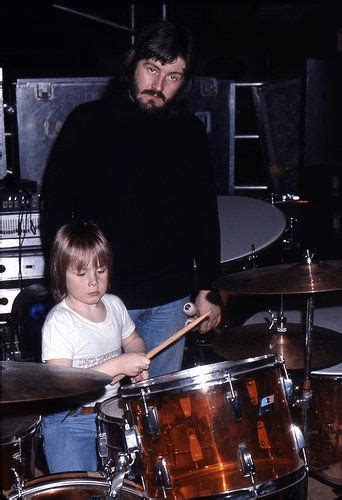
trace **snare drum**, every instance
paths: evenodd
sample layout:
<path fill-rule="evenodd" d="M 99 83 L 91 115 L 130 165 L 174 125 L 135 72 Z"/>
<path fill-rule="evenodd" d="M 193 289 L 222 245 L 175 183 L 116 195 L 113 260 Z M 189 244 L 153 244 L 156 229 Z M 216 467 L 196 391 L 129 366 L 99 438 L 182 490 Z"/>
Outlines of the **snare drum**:
<path fill-rule="evenodd" d="M 292 425 L 285 389 L 289 382 L 285 383 L 283 362 L 272 355 L 233 362 L 226 362 L 197 367 L 122 387 L 122 397 L 129 408 L 140 448 L 144 482 L 148 496 L 154 498 L 195 498 L 228 494 L 232 497 L 251 496 L 265 496 L 287 488 L 306 480 L 306 468 L 300 455 L 303 445 L 300 430 Z"/>
<path fill-rule="evenodd" d="M 92 499 L 109 499 L 108 495 L 110 483 L 98 473 L 73 473 L 53 474 L 49 476 L 41 477 L 26 483 L 23 489 L 19 492 L 15 489 L 10 491 L 6 498 L 10 499 L 27 498 L 25 499 L 39 498 L 67 500 Z M 143 498 L 141 488 L 131 481 L 124 481 L 121 495 L 118 497 L 126 500 L 132 500 L 136 498 Z"/>
<path fill-rule="evenodd" d="M 122 403 L 119 397 L 113 397 L 106 400 L 101 404 L 97 419 L 98 433 L 98 446 L 99 454 L 104 465 L 111 459 L 115 464 L 115 460 L 119 452 L 124 452 L 126 449 L 124 434 L 125 425 L 122 417 L 123 413 Z"/>
<path fill-rule="evenodd" d="M 16 483 L 16 472 L 21 480 L 29 480 L 35 477 L 35 436 L 38 425 L 40 421 L 40 417 L 29 415 L 25 415 L 21 417 L 3 416 L 1 419 L 1 460 L 2 490 L 6 491 L 13 487 Z"/>

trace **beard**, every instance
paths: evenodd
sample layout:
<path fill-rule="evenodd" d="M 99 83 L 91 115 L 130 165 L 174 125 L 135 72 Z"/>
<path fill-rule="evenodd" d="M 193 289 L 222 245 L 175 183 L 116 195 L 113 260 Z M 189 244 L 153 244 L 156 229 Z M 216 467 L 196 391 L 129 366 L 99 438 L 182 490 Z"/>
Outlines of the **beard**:
<path fill-rule="evenodd" d="M 175 107 L 179 93 L 179 90 L 171 99 L 167 100 L 163 93 L 159 91 L 155 91 L 151 89 L 145 89 L 141 91 L 139 89 L 136 80 L 134 80 L 131 86 L 130 94 L 134 100 L 138 105 L 141 111 L 149 115 L 161 116 L 170 113 Z M 156 97 L 163 102 L 159 106 L 153 98 L 146 100 L 142 100 L 142 96 L 149 95 L 152 97 Z"/>

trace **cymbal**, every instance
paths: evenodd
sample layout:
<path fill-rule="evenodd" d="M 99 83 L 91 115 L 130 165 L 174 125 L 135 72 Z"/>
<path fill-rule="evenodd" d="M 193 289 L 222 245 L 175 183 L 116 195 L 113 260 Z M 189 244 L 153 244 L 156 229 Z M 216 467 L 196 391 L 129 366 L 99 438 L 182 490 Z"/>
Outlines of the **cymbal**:
<path fill-rule="evenodd" d="M 31 401 L 45 400 L 57 398 L 61 398 L 83 394 L 101 389 L 112 381 L 112 377 L 96 371 L 62 366 L 48 365 L 41 363 L 6 361 L 1 361 L 0 367 L 2 382 L 2 389 L 0 403 L 19 403 Z"/>
<path fill-rule="evenodd" d="M 305 334 L 303 325 L 294 323 L 286 323 L 287 332 L 283 333 L 277 332 L 273 329 L 269 330 L 266 324 L 260 323 L 261 324 L 248 325 L 227 329 L 223 333 L 215 335 L 212 339 L 212 347 L 216 354 L 228 360 L 237 360 L 267 354 L 277 354 L 283 356 L 288 369 L 304 369 L 304 354 Z M 320 369 L 340 362 L 342 357 L 342 335 L 338 333 L 323 327 L 313 326 L 312 339 L 312 369 Z"/>
<path fill-rule="evenodd" d="M 336 261 L 324 261 L 310 264 L 302 263 L 291 263 L 259 268 L 228 275 L 216 280 L 213 284 L 214 288 L 218 290 L 224 290 L 233 294 L 308 294 L 320 292 L 325 292 L 342 289 L 342 260 Z"/>

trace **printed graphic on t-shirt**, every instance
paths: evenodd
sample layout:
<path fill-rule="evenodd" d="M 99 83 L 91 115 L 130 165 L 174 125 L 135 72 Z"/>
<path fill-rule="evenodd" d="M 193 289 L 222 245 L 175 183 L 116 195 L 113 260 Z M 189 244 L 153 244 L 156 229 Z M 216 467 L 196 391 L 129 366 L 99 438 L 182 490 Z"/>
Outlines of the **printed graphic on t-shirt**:
<path fill-rule="evenodd" d="M 104 362 L 114 357 L 118 356 L 122 354 L 122 352 L 121 348 L 114 350 L 100 356 L 94 357 L 90 357 L 78 359 L 74 359 L 73 362 L 73 367 L 80 368 L 90 368 L 94 366 Z"/>

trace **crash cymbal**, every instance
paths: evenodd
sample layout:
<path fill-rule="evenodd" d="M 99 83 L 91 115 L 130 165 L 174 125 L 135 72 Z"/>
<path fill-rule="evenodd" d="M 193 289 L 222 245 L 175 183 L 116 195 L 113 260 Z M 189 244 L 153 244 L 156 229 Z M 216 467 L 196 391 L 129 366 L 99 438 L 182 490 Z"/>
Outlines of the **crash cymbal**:
<path fill-rule="evenodd" d="M 306 263 L 294 263 L 258 268 L 225 276 L 215 281 L 213 285 L 216 290 L 224 290 L 233 294 L 308 294 L 320 292 L 324 292 L 342 289 L 342 260 L 337 261 L 326 261 L 308 264 Z"/>
<path fill-rule="evenodd" d="M 266 324 L 260 323 L 261 324 L 248 325 L 227 329 L 222 334 L 215 334 L 212 340 L 212 349 L 221 357 L 228 360 L 237 360 L 267 354 L 277 354 L 283 356 L 288 369 L 304 369 L 304 348 L 305 334 L 303 325 L 294 323 L 286 323 L 287 332 L 283 333 L 278 333 L 274 329 L 269 330 Z M 322 327 L 314 326 L 312 337 L 312 369 L 320 369 L 340 362 L 342 357 L 342 338 L 341 334 Z"/>
<path fill-rule="evenodd" d="M 2 361 L 0 365 L 2 388 L 0 403 L 17 403 L 67 397 L 83 394 L 101 389 L 112 381 L 112 377 L 96 371 L 77 368 L 47 365 L 41 363 L 6 361 Z"/>

